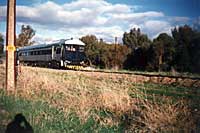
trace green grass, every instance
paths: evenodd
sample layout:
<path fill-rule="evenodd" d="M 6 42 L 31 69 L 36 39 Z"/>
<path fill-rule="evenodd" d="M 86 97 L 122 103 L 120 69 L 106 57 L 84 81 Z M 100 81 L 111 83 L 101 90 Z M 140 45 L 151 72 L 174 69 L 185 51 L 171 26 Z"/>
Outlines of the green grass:
<path fill-rule="evenodd" d="M 195 97 L 199 95 L 200 95 L 200 90 L 196 89 L 196 93 L 194 93 L 194 89 L 189 88 L 185 87 L 181 87 L 170 85 L 163 85 L 151 83 L 146 83 L 142 84 L 134 84 L 132 89 L 138 88 L 137 89 L 148 94 L 153 94 L 167 96 L 171 96 L 175 98 L 178 97 L 186 97 L 190 98 L 191 97 Z"/>
<path fill-rule="evenodd" d="M 186 100 L 190 102 L 190 106 L 193 108 L 195 108 L 200 109 L 200 90 L 197 88 L 192 89 L 194 88 L 181 87 L 170 85 L 163 85 L 151 83 L 146 83 L 142 84 L 133 84 L 133 85 L 130 89 L 130 96 L 133 97 L 139 97 L 150 100 L 155 100 L 159 102 L 166 102 L 161 100 L 163 100 L 162 96 L 171 98 L 175 102 L 182 99 Z M 139 96 L 134 93 L 131 92 L 134 90 L 137 89 L 144 93 L 146 95 L 139 95 Z"/>
<path fill-rule="evenodd" d="M 94 73 L 87 73 L 75 71 L 69 71 L 38 68 L 31 68 L 25 67 L 18 80 L 18 87 L 15 96 L 6 94 L 4 90 L 0 90 L 0 132 L 4 131 L 6 126 L 14 117 L 18 113 L 23 113 L 32 126 L 36 133 L 46 133 L 85 132 L 141 132 L 150 131 L 154 132 L 159 131 L 171 131 L 175 128 L 178 131 L 182 131 L 184 127 L 196 126 L 195 122 L 199 120 L 198 112 L 200 109 L 200 90 L 198 89 L 174 86 L 170 85 L 163 85 L 148 83 L 133 83 L 129 75 L 113 75 Z M 190 120 L 195 123 L 189 124 Z M 194 109 L 198 109 L 195 113 Z"/>
<path fill-rule="evenodd" d="M 34 130 L 35 133 L 59 133 L 72 132 L 76 133 L 81 132 L 91 132 L 95 131 L 100 132 L 121 132 L 123 129 L 116 126 L 106 126 L 102 125 L 96 121 L 94 120 L 93 116 L 89 117 L 84 124 L 75 113 L 71 112 L 67 114 L 63 112 L 63 111 L 53 107 L 42 101 L 31 101 L 21 98 L 10 95 L 10 96 L 6 95 L 5 91 L 1 90 L 0 91 L 0 104 L 1 110 L 5 111 L 1 111 L 0 116 L 0 131 L 2 132 L 6 129 L 6 124 L 12 120 L 17 113 L 23 113 L 23 114 L 32 126 Z M 95 113 L 101 117 L 109 117 L 109 114 L 102 113 L 98 111 Z"/>
<path fill-rule="evenodd" d="M 182 72 L 179 73 L 178 71 L 176 74 L 174 74 L 171 72 L 170 71 L 166 72 L 162 72 L 152 71 L 153 72 L 148 71 L 144 71 L 130 70 L 120 69 L 122 70 L 107 69 L 101 69 L 97 68 L 96 70 L 104 72 L 114 72 L 118 73 L 116 72 L 122 73 L 137 74 L 141 75 L 140 74 L 148 75 L 152 76 L 150 75 L 156 75 L 160 76 L 158 75 L 167 76 L 172 76 L 183 77 L 196 78 L 200 78 L 200 74 L 196 73 Z"/>
<path fill-rule="evenodd" d="M 126 121 L 123 120 L 123 115 L 119 124 L 112 126 L 106 125 L 102 125 L 99 121 L 95 120 L 94 115 L 91 115 L 87 120 L 83 122 L 73 110 L 67 113 L 62 110 L 63 109 L 56 108 L 47 103 L 43 98 L 39 99 L 39 97 L 45 97 L 46 93 L 42 91 L 38 94 L 38 100 L 28 100 L 19 96 L 7 95 L 4 90 L 0 89 L 0 132 L 3 132 L 5 130 L 6 126 L 14 117 L 18 113 L 23 113 L 27 120 L 29 121 L 33 128 L 35 133 L 61 133 L 70 132 L 74 133 L 81 132 L 87 133 L 92 132 L 98 132 L 102 133 L 109 132 L 124 132 L 126 127 Z M 192 107 L 200 109 L 199 103 L 200 99 L 198 90 L 194 95 L 191 89 L 182 87 L 177 87 L 166 85 L 153 84 L 149 83 L 143 84 L 133 84 L 130 90 L 130 96 L 133 97 L 143 98 L 147 99 L 151 101 L 156 99 L 157 103 L 165 104 L 166 101 L 161 101 L 164 99 L 161 97 L 166 96 L 172 98 L 176 101 L 183 98 L 193 101 Z M 110 118 L 112 119 L 114 116 L 113 112 L 109 112 L 111 111 L 105 109 L 97 110 L 93 109 L 91 114 L 95 114 L 101 119 Z M 59 94 L 53 96 L 55 100 L 61 99 L 65 96 L 61 93 L 57 93 Z M 135 89 L 139 90 L 146 95 L 132 93 Z"/>

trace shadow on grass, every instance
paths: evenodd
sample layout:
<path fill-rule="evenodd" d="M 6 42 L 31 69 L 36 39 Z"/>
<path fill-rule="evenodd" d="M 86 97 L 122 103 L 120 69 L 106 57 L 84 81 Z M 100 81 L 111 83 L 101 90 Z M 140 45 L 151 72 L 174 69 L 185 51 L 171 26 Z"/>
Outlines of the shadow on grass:
<path fill-rule="evenodd" d="M 32 127 L 23 115 L 24 114 L 18 113 L 20 114 L 17 114 L 11 122 L 7 125 L 5 133 L 32 133 L 34 132 Z"/>

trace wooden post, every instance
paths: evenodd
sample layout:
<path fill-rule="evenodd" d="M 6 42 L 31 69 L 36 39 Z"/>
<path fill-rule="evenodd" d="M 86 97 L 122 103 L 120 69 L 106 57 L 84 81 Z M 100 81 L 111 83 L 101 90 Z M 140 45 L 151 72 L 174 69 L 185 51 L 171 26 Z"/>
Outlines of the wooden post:
<path fill-rule="evenodd" d="M 16 50 L 15 45 L 15 27 L 16 17 L 15 19 L 16 13 L 16 1 L 14 0 L 8 0 L 7 11 L 7 27 L 6 44 L 6 87 L 7 91 L 14 91 L 16 82 L 15 74 L 15 63 L 16 65 L 15 58 L 15 54 Z"/>

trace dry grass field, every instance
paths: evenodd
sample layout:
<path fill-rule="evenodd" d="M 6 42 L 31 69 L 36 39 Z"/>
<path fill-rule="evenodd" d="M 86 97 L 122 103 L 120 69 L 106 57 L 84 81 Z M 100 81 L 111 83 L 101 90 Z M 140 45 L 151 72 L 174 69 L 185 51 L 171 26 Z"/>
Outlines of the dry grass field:
<path fill-rule="evenodd" d="M 88 72 L 84 72 L 64 70 L 58 70 L 41 68 L 27 67 L 22 67 L 18 76 L 17 87 L 13 94 L 8 94 L 3 90 L 5 87 L 4 79 L 5 75 L 4 70 L 4 66 L 0 65 L 0 87 L 1 91 L 0 95 L 0 131 L 4 130 L 6 125 L 13 117 L 17 113 L 22 112 L 30 122 L 36 132 L 120 132 L 200 132 L 200 89 L 196 88 L 189 88 L 177 86 L 153 84 L 154 83 L 137 82 L 133 82 L 134 78 L 130 75 Z"/>

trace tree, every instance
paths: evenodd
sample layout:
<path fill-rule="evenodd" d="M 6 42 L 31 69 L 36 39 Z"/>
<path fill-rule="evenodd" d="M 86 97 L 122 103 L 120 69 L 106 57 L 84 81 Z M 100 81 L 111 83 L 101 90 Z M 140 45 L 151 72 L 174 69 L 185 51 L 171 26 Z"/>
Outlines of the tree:
<path fill-rule="evenodd" d="M 4 39 L 2 34 L 0 32 L 0 54 L 4 53 L 3 52 L 4 44 Z"/>
<path fill-rule="evenodd" d="M 21 33 L 19 34 L 17 39 L 16 40 L 16 46 L 19 47 L 28 46 L 33 44 L 34 42 L 30 40 L 34 37 L 35 33 L 35 29 L 34 31 L 30 25 L 25 25 L 27 26 L 23 25 L 22 25 L 21 29 Z"/>
<path fill-rule="evenodd" d="M 123 40 L 123 44 L 130 48 L 134 49 L 138 47 L 148 47 L 148 45 L 149 45 L 151 41 L 149 40 L 147 35 L 141 33 L 141 31 L 138 27 L 138 29 L 134 28 L 132 29 L 131 29 L 129 33 L 125 32 L 122 39 Z"/>
<path fill-rule="evenodd" d="M 140 29 L 132 28 L 129 33 L 125 32 L 122 39 L 123 40 L 123 44 L 127 46 L 127 47 L 131 49 L 131 53 L 128 55 L 127 59 L 124 64 L 125 66 L 125 68 L 131 69 L 135 68 L 136 69 L 145 69 L 145 68 L 147 64 L 147 58 L 146 54 L 147 50 L 149 47 L 151 43 L 151 42 L 147 35 L 141 33 Z"/>
<path fill-rule="evenodd" d="M 196 32 L 194 36 L 193 37 L 192 42 L 191 40 L 190 50 L 189 50 L 191 55 L 189 56 L 193 57 L 191 59 L 191 71 L 194 72 L 200 73 L 200 32 Z"/>
<path fill-rule="evenodd" d="M 127 59 L 127 55 L 130 53 L 130 49 L 127 46 L 118 44 L 117 45 L 115 44 L 104 44 L 104 48 L 106 52 L 105 52 L 101 55 L 104 56 L 105 61 L 104 64 L 105 62 L 105 67 L 107 68 L 111 68 L 118 69 L 123 68 L 123 65 L 126 59 Z"/>
<path fill-rule="evenodd" d="M 99 42 L 95 35 L 88 35 L 81 38 L 81 40 L 86 44 L 85 49 L 86 57 L 90 60 L 92 64 L 98 66 L 102 68 L 122 68 L 123 66 L 123 64 L 126 59 L 127 55 L 129 52 L 130 51 L 128 47 L 127 49 L 127 46 L 112 44 L 108 44 L 101 39 L 100 38 Z"/>
<path fill-rule="evenodd" d="M 194 32 L 191 27 L 190 27 L 187 25 L 177 28 L 175 28 L 172 30 L 172 34 L 175 41 L 175 46 L 176 52 L 174 62 L 175 65 L 176 63 L 176 69 L 179 71 L 191 71 L 191 55 L 190 50 L 192 39 L 195 33 Z"/>
<path fill-rule="evenodd" d="M 87 36 L 83 36 L 80 40 L 84 42 L 86 45 L 86 46 L 91 44 L 94 43 L 98 42 L 98 40 L 96 36 L 94 35 L 85 35 Z"/>
<path fill-rule="evenodd" d="M 155 67 L 160 71 L 164 69 L 165 70 L 169 70 L 172 64 L 174 52 L 175 52 L 174 43 L 173 38 L 165 33 L 161 33 L 157 38 L 153 40 L 154 57 L 154 58 L 156 61 Z"/>
<path fill-rule="evenodd" d="M 91 64 L 95 65 L 98 64 L 99 55 L 98 40 L 96 36 L 94 35 L 87 35 L 83 37 L 80 39 L 80 40 L 84 42 L 86 44 L 85 48 L 85 52 L 86 56 L 88 59 L 90 63 Z"/>
<path fill-rule="evenodd" d="M 123 40 L 123 44 L 132 49 L 133 49 L 139 46 L 139 41 L 138 41 L 141 34 L 139 27 L 136 31 L 136 28 L 132 28 L 134 29 L 131 29 L 129 33 L 125 32 L 122 39 Z"/>
<path fill-rule="evenodd" d="M 193 29 L 189 26 L 187 25 L 183 25 L 185 26 L 181 26 L 172 30 L 172 34 L 175 41 L 175 48 L 176 52 L 174 60 L 174 64 L 175 64 L 177 70 L 183 72 L 196 72 L 200 73 L 200 57 L 199 59 L 200 53 L 200 31 L 196 30 L 198 29 Z"/>

